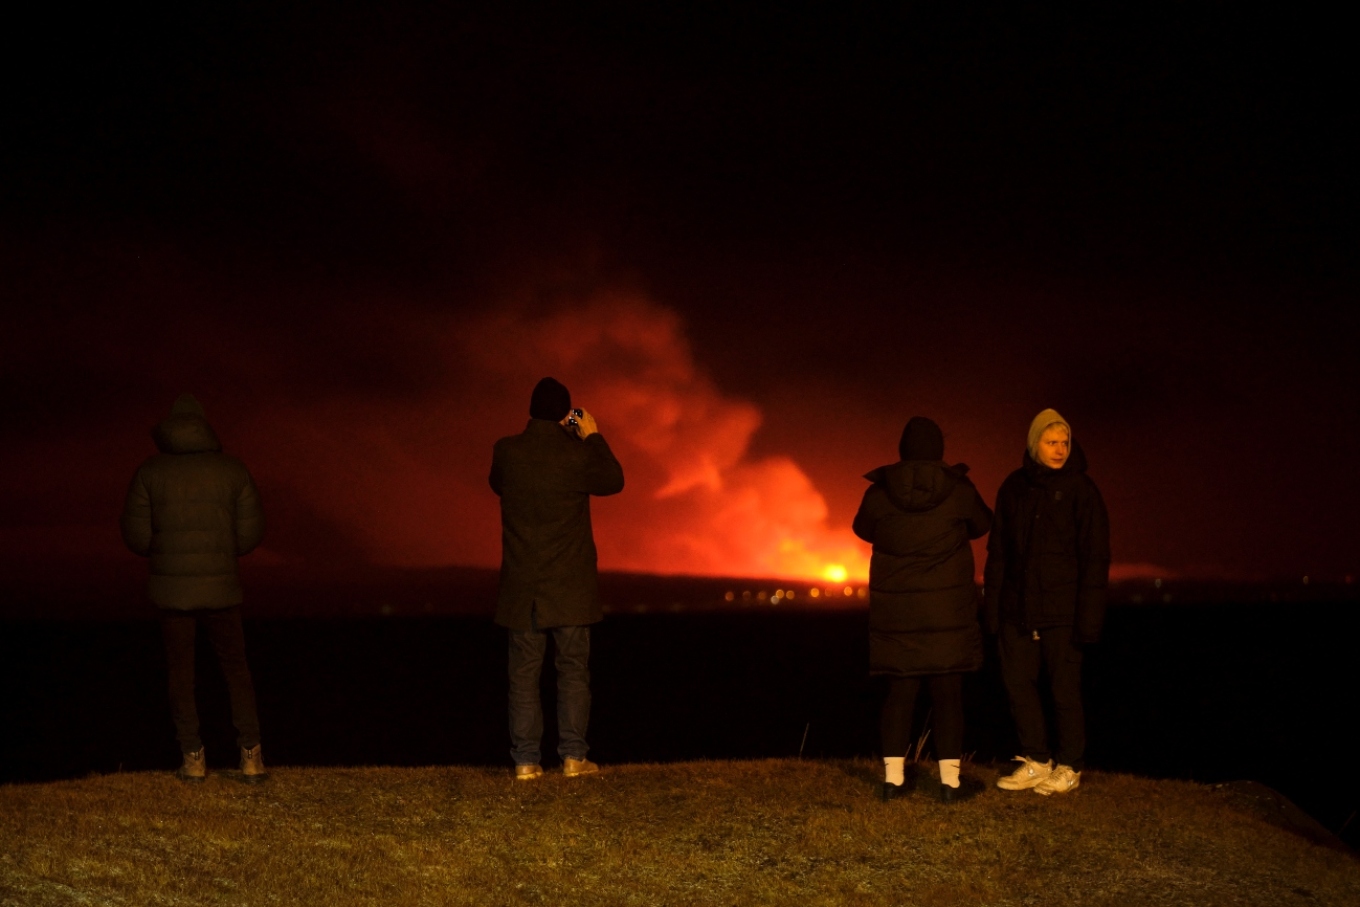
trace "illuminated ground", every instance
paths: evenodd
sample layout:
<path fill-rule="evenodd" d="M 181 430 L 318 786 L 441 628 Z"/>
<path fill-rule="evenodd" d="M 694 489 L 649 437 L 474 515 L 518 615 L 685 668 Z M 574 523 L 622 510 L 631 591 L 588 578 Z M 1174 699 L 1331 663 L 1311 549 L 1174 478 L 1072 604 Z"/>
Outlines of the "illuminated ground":
<path fill-rule="evenodd" d="M 1050 799 L 989 789 L 971 802 L 944 807 L 925 793 L 884 805 L 875 798 L 876 767 L 868 761 L 768 761 L 609 766 L 597 777 L 514 782 L 504 770 L 461 768 L 278 769 L 267 784 L 251 788 L 220 772 L 198 787 L 179 783 L 167 772 L 96 776 L 77 781 L 0 787 L 0 903 L 38 907 L 79 903 L 388 904 L 1041 904 L 1351 905 L 1360 901 L 1360 864 L 1353 855 L 1313 841 L 1264 814 L 1237 790 L 1092 772 L 1075 794 Z M 995 773 L 969 769 L 990 782 Z"/>

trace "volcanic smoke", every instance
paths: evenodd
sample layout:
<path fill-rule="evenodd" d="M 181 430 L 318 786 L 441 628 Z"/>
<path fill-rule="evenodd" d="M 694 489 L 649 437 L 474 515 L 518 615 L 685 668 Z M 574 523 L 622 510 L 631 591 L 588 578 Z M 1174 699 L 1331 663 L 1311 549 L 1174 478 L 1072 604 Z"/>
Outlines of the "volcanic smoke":
<path fill-rule="evenodd" d="M 622 495 L 593 502 L 593 516 L 601 569 L 664 574 L 740 576 L 841 581 L 866 579 L 869 553 L 847 528 L 828 527 L 826 502 L 801 468 L 786 456 L 754 458 L 748 452 L 762 415 L 752 403 L 724 395 L 695 361 L 682 321 L 674 312 L 637 294 L 613 293 L 541 314 L 509 306 L 479 318 L 438 325 L 420 319 L 419 331 L 442 331 L 438 354 L 447 365 L 435 386 L 399 398 L 343 396 L 265 411 L 250 430 L 255 446 L 273 451 L 274 478 L 330 523 L 349 533 L 364 556 L 377 563 L 417 566 L 452 564 L 495 565 L 499 557 L 498 502 L 485 481 L 495 438 L 523 430 L 530 391 L 539 378 L 551 374 L 571 388 L 574 403 L 591 411 L 623 464 L 628 483 Z"/>

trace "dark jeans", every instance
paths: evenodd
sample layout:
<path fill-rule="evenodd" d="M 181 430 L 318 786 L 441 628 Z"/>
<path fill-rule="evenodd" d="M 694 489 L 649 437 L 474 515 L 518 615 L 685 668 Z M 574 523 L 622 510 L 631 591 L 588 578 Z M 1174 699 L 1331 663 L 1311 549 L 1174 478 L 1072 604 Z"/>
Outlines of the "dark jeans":
<path fill-rule="evenodd" d="M 586 736 L 591 704 L 589 678 L 590 626 L 565 626 L 547 630 L 509 631 L 509 723 L 512 746 L 511 757 L 517 765 L 540 764 L 543 729 L 543 714 L 540 699 L 540 681 L 548 634 L 552 635 L 556 651 L 555 664 L 557 676 L 557 716 L 559 735 L 558 756 L 564 758 L 584 759 L 588 751 Z"/>
<path fill-rule="evenodd" d="M 1038 762 L 1047 762 L 1051 758 L 1078 771 L 1084 766 L 1085 728 L 1081 683 L 1082 648 L 1072 642 L 1072 627 L 1062 626 L 1039 629 L 1037 641 L 1032 633 L 1010 624 L 1003 624 L 998 638 L 1000 665 L 1023 755 Z M 1039 684 L 1041 671 L 1045 673 L 1053 699 L 1057 726 L 1057 753 L 1051 752 Z"/>
<path fill-rule="evenodd" d="M 171 711 L 181 749 L 184 753 L 195 752 L 202 747 L 195 696 L 195 641 L 197 628 L 201 625 L 207 633 L 225 677 L 230 697 L 233 723 L 237 731 L 237 744 L 246 749 L 259 744 L 260 734 L 253 684 L 246 658 L 240 608 L 234 606 L 222 609 L 186 611 L 161 609 L 161 624 L 168 666 Z"/>
<path fill-rule="evenodd" d="M 923 682 L 929 687 L 932 706 L 932 721 L 937 759 L 960 759 L 962 752 L 964 720 L 962 694 L 962 675 L 958 673 L 892 678 L 880 717 L 880 727 L 883 757 L 905 756 L 912 744 L 910 737 L 917 699 Z"/>

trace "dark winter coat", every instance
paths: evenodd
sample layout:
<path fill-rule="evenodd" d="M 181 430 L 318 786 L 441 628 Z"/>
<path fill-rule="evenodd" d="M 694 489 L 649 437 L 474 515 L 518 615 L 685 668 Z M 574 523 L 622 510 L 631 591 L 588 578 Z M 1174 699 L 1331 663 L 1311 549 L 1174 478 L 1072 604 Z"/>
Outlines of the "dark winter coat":
<path fill-rule="evenodd" d="M 498 440 L 495 446 L 489 484 L 501 499 L 502 533 L 502 564 L 495 622 L 514 630 L 592 624 L 603 617 L 596 574 L 597 554 L 593 539 L 589 497 L 617 494 L 624 486 L 623 471 L 604 438 L 598 432 L 583 440 L 554 421 L 531 419 L 523 433 Z"/>
<path fill-rule="evenodd" d="M 982 666 L 983 652 L 971 540 L 987 534 L 993 516 L 966 475 L 967 465 L 949 467 L 940 461 L 905 461 L 874 470 L 865 476 L 874 484 L 867 489 L 852 526 L 856 535 L 873 545 L 870 568 L 870 673 L 907 676 L 974 671 Z"/>
<path fill-rule="evenodd" d="M 221 445 L 207 420 L 195 414 L 172 415 L 151 433 L 160 452 L 146 460 L 137 471 L 128 490 L 121 522 L 123 540 L 135 554 L 150 557 L 149 599 L 158 607 L 177 610 L 211 609 L 241 604 L 242 594 L 236 559 L 254 549 L 263 538 L 264 524 L 259 496 L 250 474 L 242 462 L 221 452 Z"/>
<path fill-rule="evenodd" d="M 985 619 L 989 632 L 998 632 L 1002 621 L 1026 630 L 1070 625 L 1076 643 L 1098 642 L 1104 619 L 1110 557 L 1108 518 L 1105 504 L 1093 480 L 1086 474 L 1087 460 L 1081 448 L 1074 440 L 1069 458 L 1058 471 L 1036 463 L 1026 451 L 1022 467 L 1011 474 L 999 489 L 985 572 Z"/>

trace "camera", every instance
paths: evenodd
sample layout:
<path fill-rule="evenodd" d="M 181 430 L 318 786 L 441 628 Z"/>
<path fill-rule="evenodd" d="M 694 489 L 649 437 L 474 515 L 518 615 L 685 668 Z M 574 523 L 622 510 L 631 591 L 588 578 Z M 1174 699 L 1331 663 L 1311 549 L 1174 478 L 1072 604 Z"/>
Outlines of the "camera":
<path fill-rule="evenodd" d="M 578 425 L 578 420 L 583 414 L 583 410 L 579 408 L 575 408 L 570 411 L 567 422 L 568 425 L 574 427 Z"/>

